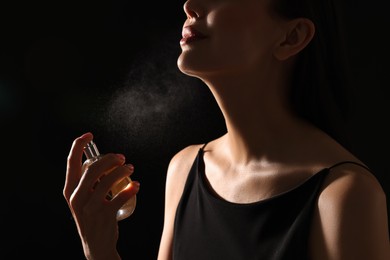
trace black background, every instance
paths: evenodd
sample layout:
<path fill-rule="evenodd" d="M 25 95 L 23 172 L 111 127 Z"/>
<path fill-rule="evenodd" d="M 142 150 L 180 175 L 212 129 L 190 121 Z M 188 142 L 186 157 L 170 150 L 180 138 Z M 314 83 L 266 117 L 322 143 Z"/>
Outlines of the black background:
<path fill-rule="evenodd" d="M 89 1 L 15 2 L 1 7 L 0 91 L 1 134 L 3 151 L 1 167 L 3 189 L 1 223 L 4 231 L 0 254 L 1 259 L 23 259 L 27 258 L 48 259 L 84 259 L 77 231 L 62 193 L 65 175 L 66 158 L 74 138 L 88 131 L 92 131 L 101 152 L 122 152 L 136 168 L 133 178 L 142 183 L 136 210 L 131 219 L 119 222 L 120 236 L 118 247 L 124 260 L 134 253 L 141 259 L 156 259 L 163 220 L 165 174 L 170 158 L 179 150 L 192 143 L 203 143 L 222 134 L 225 130 L 222 117 L 208 89 L 196 79 L 184 76 L 177 70 L 176 59 L 180 51 L 179 43 L 182 24 L 185 18 L 182 7 L 183 1 L 167 1 L 145 2 L 116 0 L 107 2 Z M 388 115 L 389 103 L 389 50 L 387 10 L 381 1 L 350 1 L 345 1 L 347 39 L 358 100 L 350 126 L 352 139 L 356 142 L 356 154 L 370 166 L 388 194 L 390 190 L 388 157 L 389 137 Z"/>

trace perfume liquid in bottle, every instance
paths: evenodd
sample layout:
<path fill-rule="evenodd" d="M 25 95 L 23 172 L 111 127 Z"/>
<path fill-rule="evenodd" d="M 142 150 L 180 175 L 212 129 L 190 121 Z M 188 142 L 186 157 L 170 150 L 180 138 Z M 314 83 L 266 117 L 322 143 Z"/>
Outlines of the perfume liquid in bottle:
<path fill-rule="evenodd" d="M 103 156 L 99 152 L 95 143 L 92 141 L 87 144 L 84 150 L 84 154 L 86 158 L 83 164 L 82 169 L 83 172 L 93 163 L 101 158 Z M 136 196 L 134 196 L 125 203 L 118 211 L 116 217 L 118 221 L 124 219 L 128 217 L 133 213 L 136 206 Z M 122 179 L 119 183 L 113 186 L 109 192 L 106 197 L 109 200 L 113 199 L 117 194 L 125 188 L 131 183 L 131 177 L 127 177 Z"/>

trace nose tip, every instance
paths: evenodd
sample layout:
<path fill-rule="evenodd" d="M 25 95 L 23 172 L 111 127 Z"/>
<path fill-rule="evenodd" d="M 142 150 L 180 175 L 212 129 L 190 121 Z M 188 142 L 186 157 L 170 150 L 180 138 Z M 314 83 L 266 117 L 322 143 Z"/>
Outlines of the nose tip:
<path fill-rule="evenodd" d="M 187 0 L 184 4 L 183 8 L 186 15 L 188 19 L 194 18 L 198 18 L 200 17 L 200 13 L 193 5 L 193 0 Z"/>

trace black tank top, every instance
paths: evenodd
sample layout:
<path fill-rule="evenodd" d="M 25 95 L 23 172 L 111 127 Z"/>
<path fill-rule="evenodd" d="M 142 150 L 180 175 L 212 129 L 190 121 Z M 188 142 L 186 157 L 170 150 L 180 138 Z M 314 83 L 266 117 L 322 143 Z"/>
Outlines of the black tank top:
<path fill-rule="evenodd" d="M 180 260 L 280 260 L 303 260 L 308 259 L 308 240 L 314 206 L 316 205 L 316 200 L 324 179 L 332 168 L 338 165 L 346 163 L 358 164 L 354 162 L 342 162 L 320 171 L 295 188 L 273 197 L 253 203 L 246 204 L 232 203 L 219 198 L 212 193 L 207 186 L 204 173 L 203 146 L 199 150 L 188 176 L 181 199 L 178 205 L 175 219 L 173 249 L 173 260 Z"/>

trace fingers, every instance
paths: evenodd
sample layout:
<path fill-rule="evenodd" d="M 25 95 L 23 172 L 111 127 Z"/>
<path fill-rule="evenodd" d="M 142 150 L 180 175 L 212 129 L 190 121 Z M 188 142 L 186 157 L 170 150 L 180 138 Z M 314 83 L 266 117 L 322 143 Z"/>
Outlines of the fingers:
<path fill-rule="evenodd" d="M 140 183 L 137 181 L 132 181 L 127 187 L 120 192 L 117 196 L 112 199 L 110 203 L 112 204 L 114 210 L 117 211 L 126 203 L 139 192 L 140 187 Z"/>
<path fill-rule="evenodd" d="M 120 154 L 116 154 L 110 153 L 103 156 L 97 161 L 90 165 L 86 170 L 83 176 L 79 185 L 81 190 L 87 190 L 91 191 L 95 189 L 97 182 L 100 184 L 101 179 L 105 178 L 109 175 L 118 167 L 123 165 L 125 161 L 125 157 Z"/>
<path fill-rule="evenodd" d="M 136 181 L 132 181 L 126 178 L 132 175 L 134 171 L 134 167 L 130 164 L 118 167 L 103 178 L 101 180 L 97 186 L 94 192 L 99 193 L 98 197 L 102 198 L 102 197 L 106 198 L 107 193 L 112 192 L 113 198 L 109 199 L 110 201 L 111 209 L 116 212 L 132 197 L 138 193 L 140 184 Z M 130 183 L 127 182 L 130 181 Z"/>
<path fill-rule="evenodd" d="M 131 198 L 135 196 L 139 189 L 139 182 L 134 182 L 126 183 L 122 185 L 124 187 L 115 186 L 123 179 L 132 175 L 134 168 L 132 165 L 125 165 L 125 157 L 120 154 L 109 153 L 102 156 L 95 162 L 87 166 L 83 164 L 83 157 L 84 149 L 88 143 L 93 139 L 92 133 L 87 133 L 74 140 L 68 156 L 67 163 L 66 179 L 63 191 L 63 194 L 66 199 L 75 218 L 82 216 L 87 212 L 91 213 L 101 212 L 104 206 L 106 212 L 116 212 L 125 203 Z M 107 199 L 106 196 L 110 191 L 114 192 L 114 199 Z"/>
<path fill-rule="evenodd" d="M 101 178 L 99 183 L 96 187 L 94 192 L 96 192 L 101 198 L 105 198 L 107 194 L 111 191 L 113 197 L 127 186 L 131 181 L 131 180 L 127 178 L 134 172 L 134 167 L 131 165 L 125 165 L 118 167 L 113 170 L 102 178 Z"/>
<path fill-rule="evenodd" d="M 74 140 L 68 156 L 67 163 L 66 179 L 64 187 L 63 194 L 67 201 L 69 202 L 70 197 L 73 192 L 77 186 L 80 180 L 82 173 L 81 169 L 82 163 L 83 152 L 84 148 L 87 144 L 87 143 L 93 139 L 92 133 L 86 133 L 79 137 Z"/>

